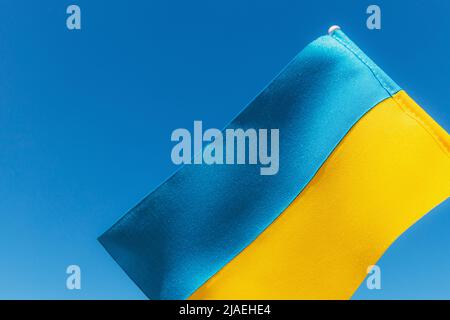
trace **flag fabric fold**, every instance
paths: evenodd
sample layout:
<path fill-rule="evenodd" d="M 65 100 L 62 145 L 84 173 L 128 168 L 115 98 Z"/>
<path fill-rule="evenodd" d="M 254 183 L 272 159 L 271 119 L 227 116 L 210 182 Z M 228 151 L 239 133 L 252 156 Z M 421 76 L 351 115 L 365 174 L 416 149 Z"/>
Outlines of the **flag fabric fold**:
<path fill-rule="evenodd" d="M 148 297 L 153 299 L 216 298 L 349 298 L 365 275 L 361 268 L 367 263 L 374 262 L 398 235 L 449 194 L 448 186 L 449 176 L 448 135 L 436 124 L 377 66 L 341 31 L 337 30 L 312 42 L 292 60 L 278 76 L 234 119 L 227 128 L 280 129 L 279 173 L 272 176 L 261 176 L 257 167 L 249 165 L 188 165 L 183 167 L 126 214 L 98 239 L 104 247 Z M 418 190 L 411 190 L 412 184 L 423 183 Z M 380 156 L 392 152 L 394 157 Z M 330 280 L 330 290 L 324 290 Z"/>

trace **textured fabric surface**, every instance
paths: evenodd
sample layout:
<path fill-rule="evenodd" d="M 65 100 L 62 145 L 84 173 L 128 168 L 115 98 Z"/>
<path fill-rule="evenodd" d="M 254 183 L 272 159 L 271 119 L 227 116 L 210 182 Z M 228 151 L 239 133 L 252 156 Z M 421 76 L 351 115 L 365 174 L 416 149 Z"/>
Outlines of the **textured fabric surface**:
<path fill-rule="evenodd" d="M 409 98 L 403 90 L 374 108 L 353 127 L 301 194 L 257 239 L 191 296 L 192 299 L 349 299 L 357 289 L 366 276 L 368 267 L 375 264 L 392 242 L 421 217 L 450 196 L 450 137 Z"/>
<path fill-rule="evenodd" d="M 342 32 L 321 37 L 306 47 L 230 124 L 228 128 L 280 129 L 280 166 L 278 174 L 271 176 L 261 176 L 257 165 L 192 165 L 183 167 L 142 201 L 99 238 L 100 242 L 148 297 L 155 299 L 185 299 L 246 247 L 283 212 L 309 182 L 336 146 L 356 122 L 374 106 L 399 90 L 398 86 L 370 61 Z"/>

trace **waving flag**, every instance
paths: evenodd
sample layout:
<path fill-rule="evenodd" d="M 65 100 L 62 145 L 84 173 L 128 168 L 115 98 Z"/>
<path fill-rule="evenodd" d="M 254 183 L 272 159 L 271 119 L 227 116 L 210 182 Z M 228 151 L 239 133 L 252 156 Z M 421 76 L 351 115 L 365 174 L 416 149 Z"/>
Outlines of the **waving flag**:
<path fill-rule="evenodd" d="M 257 167 L 249 165 L 190 165 L 182 168 L 150 194 L 99 238 L 105 248 L 149 298 L 156 299 L 323 299 L 349 299 L 363 280 L 369 266 L 375 264 L 389 246 L 407 229 L 435 206 L 447 199 L 450 193 L 450 137 L 427 114 L 353 43 L 338 28 L 305 47 L 286 67 L 226 128 L 257 129 L 278 128 L 280 133 L 279 150 L 279 172 L 275 175 L 260 175 Z"/>

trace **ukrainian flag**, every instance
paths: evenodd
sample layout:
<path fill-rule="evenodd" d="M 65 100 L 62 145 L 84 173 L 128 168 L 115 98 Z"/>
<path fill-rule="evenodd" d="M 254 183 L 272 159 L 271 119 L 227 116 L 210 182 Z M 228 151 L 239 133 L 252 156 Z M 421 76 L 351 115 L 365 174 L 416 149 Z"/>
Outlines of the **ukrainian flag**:
<path fill-rule="evenodd" d="M 144 199 L 98 239 L 105 248 L 150 299 L 349 299 L 367 275 L 367 268 L 375 264 L 392 243 L 405 231 L 434 207 L 447 199 L 450 193 L 450 136 L 338 28 L 331 28 L 329 34 L 314 41 L 298 54 L 270 84 L 232 121 L 227 128 L 257 129 L 280 128 L 279 173 L 272 176 L 260 175 L 258 167 L 249 165 L 192 165 L 183 167 Z"/>

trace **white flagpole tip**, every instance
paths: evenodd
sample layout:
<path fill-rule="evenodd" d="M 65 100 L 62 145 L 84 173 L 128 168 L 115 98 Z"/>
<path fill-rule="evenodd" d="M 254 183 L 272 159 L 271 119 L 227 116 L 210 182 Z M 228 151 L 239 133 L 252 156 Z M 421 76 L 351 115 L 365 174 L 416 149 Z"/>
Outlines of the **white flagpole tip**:
<path fill-rule="evenodd" d="M 341 26 L 335 25 L 331 26 L 328 30 L 328 34 L 331 35 L 334 31 L 342 29 L 339 27 Z"/>

